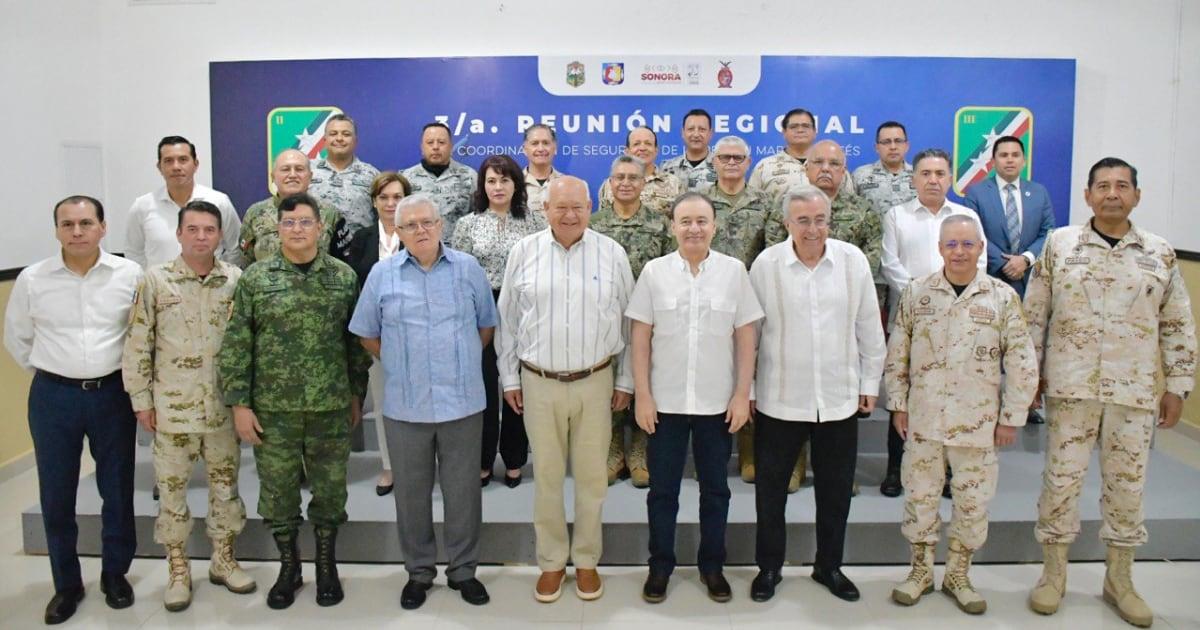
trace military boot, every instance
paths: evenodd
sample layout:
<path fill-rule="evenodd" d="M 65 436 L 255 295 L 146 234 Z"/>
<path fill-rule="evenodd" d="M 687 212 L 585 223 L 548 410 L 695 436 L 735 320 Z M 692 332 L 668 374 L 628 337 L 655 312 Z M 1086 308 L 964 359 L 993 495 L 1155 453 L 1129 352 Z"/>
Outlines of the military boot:
<path fill-rule="evenodd" d="M 182 544 L 166 545 L 169 575 L 167 584 L 164 594 L 164 605 L 167 610 L 173 612 L 182 611 L 189 607 L 192 599 L 192 587 L 190 573 L 190 562 Z"/>
<path fill-rule="evenodd" d="M 647 466 L 647 448 L 648 434 L 636 426 L 633 431 L 627 460 L 632 486 L 639 488 L 647 488 L 651 482 Z"/>
<path fill-rule="evenodd" d="M 323 607 L 336 605 L 342 601 L 344 595 L 336 565 L 335 551 L 337 529 L 333 528 L 321 528 L 315 528 L 316 550 L 315 562 L 316 566 L 316 582 L 317 586 L 316 603 Z"/>
<path fill-rule="evenodd" d="M 273 609 L 286 609 L 294 603 L 295 593 L 303 586 L 302 575 L 297 540 L 297 535 L 295 531 L 280 533 L 275 533 L 274 537 L 280 558 L 280 570 L 276 581 L 268 593 L 267 602 L 269 607 Z"/>
<path fill-rule="evenodd" d="M 609 447 L 607 461 L 607 474 L 608 484 L 611 485 L 628 473 L 626 466 L 624 450 L 624 423 L 613 421 L 612 434 Z"/>
<path fill-rule="evenodd" d="M 755 483 L 755 467 L 753 441 L 754 439 L 754 429 L 752 424 L 745 424 L 737 433 L 737 447 L 740 472 L 743 481 L 747 483 Z"/>
<path fill-rule="evenodd" d="M 1043 572 L 1037 584 L 1030 594 L 1029 605 L 1034 612 L 1045 615 L 1054 614 L 1058 609 L 1065 593 L 1069 545 L 1064 543 L 1057 544 L 1043 544 Z"/>
<path fill-rule="evenodd" d="M 972 552 L 964 547 L 959 540 L 951 538 L 949 542 L 949 550 L 944 577 L 941 589 L 944 594 L 952 598 L 960 609 L 969 614 L 977 615 L 986 612 L 986 601 L 974 588 L 970 581 L 968 574 L 972 556 Z"/>
<path fill-rule="evenodd" d="M 1110 545 L 1107 550 L 1106 561 L 1106 572 L 1103 589 L 1104 601 L 1115 607 L 1120 617 L 1130 624 L 1141 627 L 1150 627 L 1153 620 L 1153 613 L 1146 603 L 1136 591 L 1132 582 L 1131 572 L 1134 559 L 1134 547 L 1118 547 Z"/>
<path fill-rule="evenodd" d="M 917 603 L 923 595 L 933 591 L 933 575 L 934 545 L 925 543 L 912 543 L 911 548 L 911 569 L 905 581 L 895 587 L 892 592 L 892 600 L 902 605 L 911 606 Z"/>
<path fill-rule="evenodd" d="M 246 594 L 256 591 L 256 581 L 242 569 L 234 556 L 233 541 L 235 536 L 231 535 L 226 537 L 212 540 L 212 554 L 209 571 L 209 580 L 212 584 L 225 586 L 229 591 L 239 594 Z"/>

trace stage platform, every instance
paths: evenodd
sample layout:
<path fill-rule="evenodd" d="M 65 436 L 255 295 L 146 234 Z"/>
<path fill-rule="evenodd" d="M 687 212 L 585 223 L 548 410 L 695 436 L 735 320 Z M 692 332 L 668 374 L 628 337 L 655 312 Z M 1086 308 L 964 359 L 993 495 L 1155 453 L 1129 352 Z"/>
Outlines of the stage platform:
<path fill-rule="evenodd" d="M 975 556 L 978 562 L 1024 562 L 1040 560 L 1042 554 L 1032 535 L 1043 464 L 1044 424 L 1023 428 L 1017 444 L 1001 451 L 999 491 L 991 506 L 989 543 Z M 907 564 L 909 548 L 899 531 L 904 499 L 883 497 L 877 488 L 885 467 L 885 416 L 878 411 L 873 418 L 861 421 L 857 476 L 862 493 L 852 501 L 845 550 L 846 564 Z M 1139 559 L 1200 560 L 1200 471 L 1156 449 L 1152 452 L 1144 504 L 1150 542 L 1138 551 Z M 373 492 L 379 467 L 378 453 L 371 450 L 351 455 L 348 519 L 337 540 L 340 561 L 379 563 L 401 562 L 392 496 L 379 497 Z M 482 562 L 490 564 L 536 564 L 532 515 L 534 486 L 527 466 L 523 485 L 511 490 L 496 480 L 483 490 Z M 604 509 L 604 564 L 644 564 L 647 558 L 646 493 L 623 480 L 610 488 Z M 728 564 L 754 564 L 754 488 L 736 476 L 736 456 L 730 466 L 731 500 L 727 536 Z M 251 450 L 244 448 L 240 487 L 250 519 L 236 546 L 239 558 L 275 559 L 274 544 L 257 513 L 258 480 Z M 811 564 L 815 547 L 813 489 L 809 480 L 787 503 L 789 564 Z M 153 469 L 149 447 L 138 447 L 135 502 L 139 556 L 161 557 L 164 549 L 153 541 L 153 525 L 158 506 L 151 496 Z M 1104 548 L 1098 538 L 1100 481 L 1095 453 L 1081 500 L 1082 534 L 1071 550 L 1072 560 L 1103 560 Z M 681 491 L 677 546 L 680 564 L 693 564 L 698 541 L 698 486 L 688 475 Z M 78 499 L 80 554 L 100 554 L 100 503 L 92 476 L 82 479 Z M 196 522 L 188 548 L 195 557 L 210 553 L 202 519 L 207 510 L 203 475 L 197 467 L 188 500 Z M 44 555 L 46 546 L 39 507 L 35 504 L 22 514 L 25 552 Z M 302 553 L 307 559 L 313 551 L 310 527 L 302 529 Z M 434 513 L 440 524 L 442 510 L 440 493 L 434 492 Z M 567 520 L 571 520 L 572 487 L 567 480 Z M 942 519 L 950 519 L 950 501 L 942 500 Z M 367 448 L 374 448 L 374 430 L 366 428 Z M 943 537 L 938 560 L 944 557 L 945 541 Z"/>

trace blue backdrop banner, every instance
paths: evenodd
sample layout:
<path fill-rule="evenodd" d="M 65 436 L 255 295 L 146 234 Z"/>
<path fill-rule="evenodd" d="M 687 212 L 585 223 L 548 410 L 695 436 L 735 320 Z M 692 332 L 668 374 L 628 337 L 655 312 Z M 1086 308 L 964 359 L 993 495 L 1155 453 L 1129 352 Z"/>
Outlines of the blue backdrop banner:
<path fill-rule="evenodd" d="M 830 138 L 845 146 L 850 168 L 875 161 L 874 132 L 879 123 L 894 119 L 906 125 L 913 153 L 935 146 L 954 156 L 955 197 L 988 174 L 989 138 L 1009 132 L 1028 137 L 1029 176 L 1050 190 L 1059 226 L 1068 222 L 1076 65 L 1075 60 L 877 57 L 583 55 L 579 56 L 431 58 L 222 62 L 209 64 L 214 187 L 227 192 L 240 210 L 267 196 L 270 154 L 294 146 L 314 156 L 321 154 L 320 130 L 329 111 L 342 110 L 358 122 L 359 157 L 383 170 L 405 168 L 420 160 L 418 130 L 429 121 L 443 120 L 454 132 L 454 158 L 474 168 L 489 154 L 510 154 L 524 166 L 520 133 L 539 121 L 555 126 L 559 140 L 558 170 L 585 178 L 596 192 L 614 157 L 622 153 L 627 130 L 646 124 L 658 132 L 661 160 L 682 154 L 682 114 L 693 108 L 704 108 L 714 116 L 714 141 L 725 135 L 736 134 L 750 143 L 755 163 L 782 149 L 781 115 L 793 107 L 804 107 L 817 115 L 818 138 Z"/>

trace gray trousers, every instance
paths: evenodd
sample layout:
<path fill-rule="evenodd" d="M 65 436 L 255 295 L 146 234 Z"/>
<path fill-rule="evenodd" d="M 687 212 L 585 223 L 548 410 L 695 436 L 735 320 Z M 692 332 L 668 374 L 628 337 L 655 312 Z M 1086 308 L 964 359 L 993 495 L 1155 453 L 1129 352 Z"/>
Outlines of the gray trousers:
<path fill-rule="evenodd" d="M 479 480 L 479 461 L 481 456 L 482 412 L 461 419 L 439 423 L 416 423 L 384 418 L 387 445 L 395 480 L 394 495 L 401 548 L 410 580 L 430 585 L 436 576 L 437 546 L 433 529 L 432 495 L 436 471 L 442 493 L 444 512 L 443 543 L 448 561 L 446 575 L 449 580 L 460 582 L 474 577 L 477 564 L 481 518 L 481 486 Z"/>

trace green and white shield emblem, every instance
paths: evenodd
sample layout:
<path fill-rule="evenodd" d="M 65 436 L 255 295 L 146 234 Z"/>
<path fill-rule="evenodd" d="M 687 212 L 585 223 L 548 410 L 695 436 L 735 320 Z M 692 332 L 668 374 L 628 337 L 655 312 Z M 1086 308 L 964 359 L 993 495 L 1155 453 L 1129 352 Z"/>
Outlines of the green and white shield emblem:
<path fill-rule="evenodd" d="M 1026 163 L 1021 175 L 1022 179 L 1028 179 L 1032 170 L 1033 156 L 1033 115 L 1028 109 L 1021 107 L 991 107 L 969 106 L 959 109 L 955 115 L 954 168 L 954 190 L 961 197 L 971 185 L 995 175 L 991 158 L 993 143 L 1002 136 L 1014 136 L 1020 138 L 1025 145 Z"/>
<path fill-rule="evenodd" d="M 271 183 L 270 172 L 275 156 L 285 149 L 296 149 L 301 151 L 311 160 L 322 158 L 326 154 L 324 143 L 325 123 L 332 114 L 342 113 L 339 108 L 331 106 L 321 107 L 281 107 L 271 110 L 267 119 L 267 168 L 268 187 Z"/>

